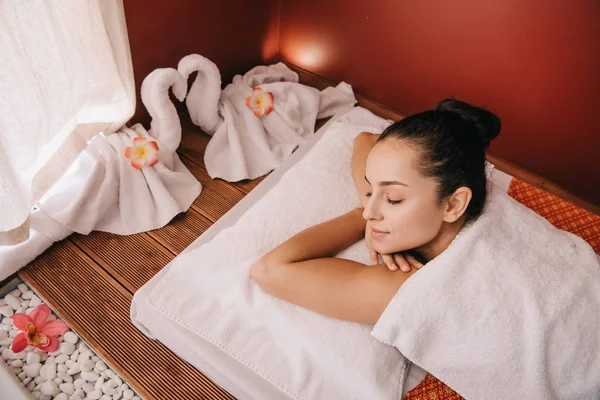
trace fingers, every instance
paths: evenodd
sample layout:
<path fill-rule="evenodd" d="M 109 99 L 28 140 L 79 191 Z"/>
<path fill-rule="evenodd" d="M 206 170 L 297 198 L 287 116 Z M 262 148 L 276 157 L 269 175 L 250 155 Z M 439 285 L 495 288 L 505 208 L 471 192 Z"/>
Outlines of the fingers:
<path fill-rule="evenodd" d="M 405 253 L 405 258 L 411 266 L 417 269 L 419 269 L 424 266 L 423 265 L 423 264 L 416 260 L 413 256 L 408 253 Z"/>
<path fill-rule="evenodd" d="M 394 253 L 393 257 L 400 270 L 404 272 L 409 272 L 411 271 L 411 267 L 410 265 L 405 258 L 403 254 L 399 253 Z"/>
<path fill-rule="evenodd" d="M 383 262 L 384 262 L 391 271 L 397 271 L 398 269 L 398 267 L 395 262 L 393 257 L 390 255 L 382 255 Z"/>
<path fill-rule="evenodd" d="M 369 249 L 370 255 L 371 264 L 373 265 L 377 265 L 379 263 L 378 260 L 378 254 L 375 250 L 371 249 Z"/>

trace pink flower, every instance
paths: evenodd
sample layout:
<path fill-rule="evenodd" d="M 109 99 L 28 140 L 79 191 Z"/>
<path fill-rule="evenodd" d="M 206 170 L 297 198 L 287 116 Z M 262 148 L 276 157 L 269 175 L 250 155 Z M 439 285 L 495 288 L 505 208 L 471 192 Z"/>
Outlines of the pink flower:
<path fill-rule="evenodd" d="M 22 331 L 13 340 L 11 349 L 14 353 L 18 353 L 22 351 L 29 345 L 35 346 L 41 350 L 48 352 L 56 351 L 59 347 L 57 336 L 64 334 L 70 329 L 63 321 L 55 320 L 47 320 L 50 313 L 49 307 L 45 304 L 41 304 L 31 311 L 28 315 L 21 313 L 14 314 L 12 318 L 15 327 Z"/>
<path fill-rule="evenodd" d="M 260 88 L 253 88 L 253 94 L 246 99 L 246 104 L 249 108 L 253 110 L 255 116 L 259 118 L 264 115 L 267 115 L 272 112 L 273 108 L 273 104 L 274 98 L 272 92 L 265 92 Z"/>
<path fill-rule="evenodd" d="M 133 140 L 133 145 L 126 148 L 124 153 L 125 157 L 131 159 L 131 165 L 138 170 L 146 165 L 151 166 L 155 165 L 158 161 L 156 154 L 159 149 L 157 143 L 154 141 L 150 141 L 143 137 L 135 137 Z"/>

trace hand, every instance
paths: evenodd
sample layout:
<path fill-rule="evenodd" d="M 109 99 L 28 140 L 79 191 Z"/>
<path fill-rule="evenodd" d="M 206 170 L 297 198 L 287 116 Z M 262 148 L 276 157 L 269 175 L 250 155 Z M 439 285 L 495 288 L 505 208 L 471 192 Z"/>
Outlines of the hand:
<path fill-rule="evenodd" d="M 391 271 L 396 271 L 399 269 L 404 272 L 410 272 L 412 268 L 419 269 L 424 265 L 418 261 L 411 255 L 407 252 L 400 252 L 389 255 L 381 255 L 383 261 Z M 365 230 L 365 240 L 370 254 L 370 258 L 372 265 L 379 265 L 378 257 L 379 253 L 374 250 L 372 246 L 371 230 L 368 224 Z"/>

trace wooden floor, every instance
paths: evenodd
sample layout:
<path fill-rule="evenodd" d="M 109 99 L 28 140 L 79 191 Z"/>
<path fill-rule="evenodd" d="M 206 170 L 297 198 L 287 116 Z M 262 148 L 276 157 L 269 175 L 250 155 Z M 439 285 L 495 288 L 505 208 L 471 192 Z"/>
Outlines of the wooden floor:
<path fill-rule="evenodd" d="M 87 236 L 76 234 L 54 245 L 20 272 L 21 277 L 31 285 L 56 312 L 146 399 L 229 399 L 234 398 L 158 342 L 148 339 L 131 324 L 129 314 L 130 305 L 133 293 L 143 285 L 259 183 L 263 178 L 234 184 L 209 178 L 203 162 L 204 151 L 210 138 L 185 117 L 182 118 L 183 136 L 179 152 L 182 161 L 203 186 L 201 193 L 188 211 L 175 217 L 166 227 L 150 232 L 127 236 L 120 236 L 108 233 L 94 232 Z"/>

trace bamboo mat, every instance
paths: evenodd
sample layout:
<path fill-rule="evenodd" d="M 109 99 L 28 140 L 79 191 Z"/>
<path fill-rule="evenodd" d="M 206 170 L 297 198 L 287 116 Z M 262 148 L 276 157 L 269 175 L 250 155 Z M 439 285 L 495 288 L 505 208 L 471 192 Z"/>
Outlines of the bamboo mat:
<path fill-rule="evenodd" d="M 203 186 L 202 192 L 188 211 L 177 216 L 165 227 L 150 232 L 127 236 L 120 236 L 103 232 L 93 232 L 88 235 L 75 234 L 53 246 L 19 273 L 40 295 L 81 337 L 146 399 L 233 399 L 231 395 L 158 342 L 148 339 L 131 324 L 129 314 L 131 300 L 134 293 L 256 186 L 262 179 L 233 184 L 217 179 L 211 180 L 203 164 L 204 151 L 210 138 L 183 116 L 182 121 L 183 137 L 179 152 L 182 161 Z"/>

